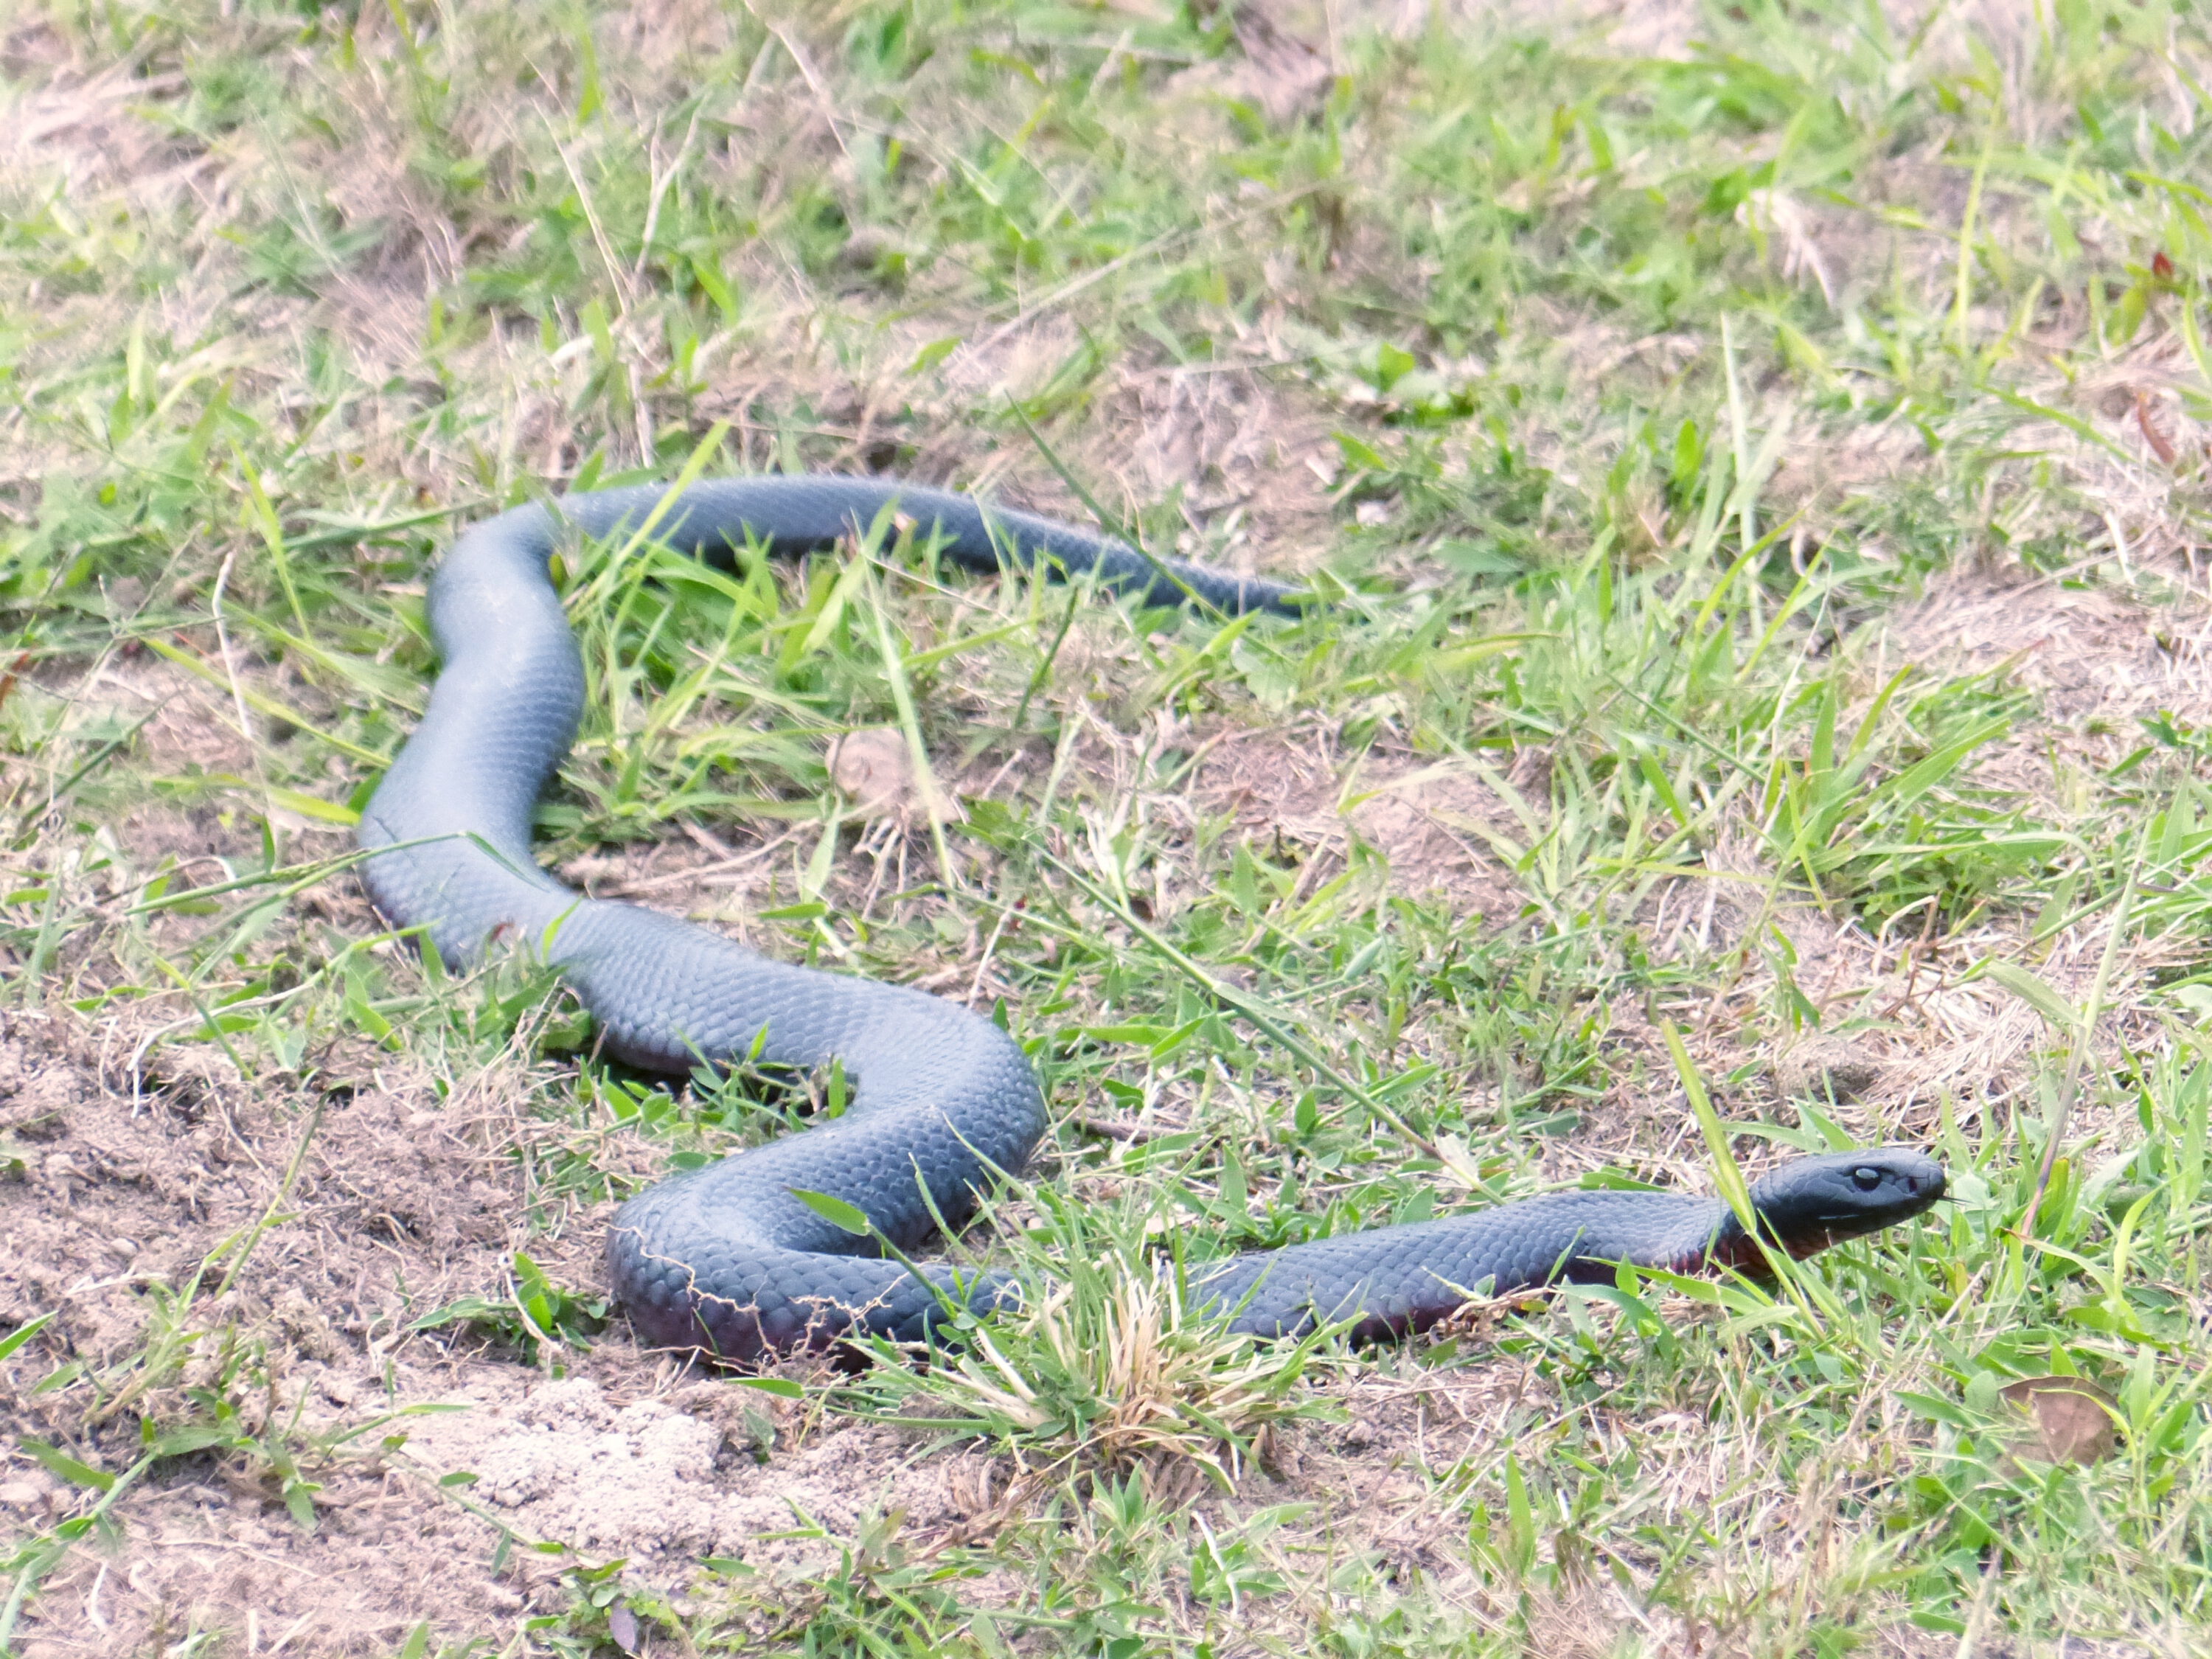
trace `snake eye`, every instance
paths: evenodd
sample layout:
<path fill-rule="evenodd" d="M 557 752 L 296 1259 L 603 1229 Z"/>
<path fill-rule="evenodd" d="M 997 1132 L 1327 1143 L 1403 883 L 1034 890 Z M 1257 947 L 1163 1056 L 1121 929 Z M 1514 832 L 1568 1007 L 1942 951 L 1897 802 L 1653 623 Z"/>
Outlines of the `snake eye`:
<path fill-rule="evenodd" d="M 1882 1176 L 1881 1171 L 1870 1166 L 1859 1166 L 1851 1172 L 1850 1180 L 1859 1191 L 1870 1193 L 1877 1189 L 1882 1182 Z"/>

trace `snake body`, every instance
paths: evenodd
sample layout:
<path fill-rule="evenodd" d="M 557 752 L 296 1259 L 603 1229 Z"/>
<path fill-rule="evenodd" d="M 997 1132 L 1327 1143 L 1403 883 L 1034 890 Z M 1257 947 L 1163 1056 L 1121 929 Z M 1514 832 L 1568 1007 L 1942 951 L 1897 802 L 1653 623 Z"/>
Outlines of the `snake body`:
<path fill-rule="evenodd" d="M 753 544 L 792 552 L 865 532 L 887 508 L 938 538 L 945 556 L 975 568 L 1042 565 L 1161 604 L 1195 599 L 1226 611 L 1296 609 L 1291 588 L 1164 559 L 1053 521 L 892 481 L 808 475 L 732 479 L 693 485 L 673 501 L 659 487 L 604 490 L 507 512 L 471 528 L 444 559 L 429 587 L 429 618 L 443 664 L 423 719 L 374 791 L 359 827 L 369 894 L 389 921 L 422 931 L 447 961 L 471 962 L 502 939 L 542 952 L 596 1019 L 605 1050 L 626 1063 L 670 1073 L 748 1059 L 801 1069 L 842 1062 L 852 1103 L 844 1115 L 653 1186 L 620 1208 L 608 1237 L 611 1283 L 646 1341 L 744 1362 L 866 1331 L 903 1340 L 923 1337 L 947 1303 L 986 1310 L 1015 1296 L 1006 1278 L 891 1261 L 798 1194 L 825 1194 L 858 1210 L 902 1253 L 965 1221 L 999 1171 L 1018 1171 L 1046 1127 L 1043 1101 L 1023 1049 L 992 1021 L 918 990 L 773 962 L 692 924 L 628 904 L 583 898 L 535 864 L 531 836 L 534 802 L 572 744 L 585 696 L 584 667 L 550 570 L 564 520 L 595 538 L 646 527 L 665 544 L 711 557 Z M 1616 1261 L 1689 1270 L 1711 1262 L 1755 1267 L 1763 1257 L 1734 1213 L 1717 1199 L 1594 1191 L 1524 1200 L 1470 1216 L 1328 1238 L 1199 1270 L 1193 1300 L 1227 1311 L 1236 1329 L 1279 1335 L 1342 1320 L 1369 1337 L 1433 1323 L 1484 1285 L 1498 1291 L 1612 1271 Z M 1927 1207 L 1944 1189 L 1942 1168 L 1917 1152 L 1895 1148 L 1801 1159 L 1767 1176 L 1753 1192 L 1764 1229 L 1796 1255 L 1887 1225 Z"/>

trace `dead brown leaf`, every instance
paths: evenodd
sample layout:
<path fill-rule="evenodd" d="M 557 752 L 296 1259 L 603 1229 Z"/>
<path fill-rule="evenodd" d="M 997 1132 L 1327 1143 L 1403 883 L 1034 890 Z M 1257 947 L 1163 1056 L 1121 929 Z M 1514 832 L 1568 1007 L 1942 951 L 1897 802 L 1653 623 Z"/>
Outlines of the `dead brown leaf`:
<path fill-rule="evenodd" d="M 2019 1380 L 2001 1389 L 2001 1396 L 2020 1419 L 2012 1431 L 2005 1461 L 2017 1467 L 2020 1459 L 2044 1464 L 2088 1464 L 2107 1458 L 2117 1447 L 2117 1401 L 2109 1392 L 2078 1376 L 2047 1376 Z"/>

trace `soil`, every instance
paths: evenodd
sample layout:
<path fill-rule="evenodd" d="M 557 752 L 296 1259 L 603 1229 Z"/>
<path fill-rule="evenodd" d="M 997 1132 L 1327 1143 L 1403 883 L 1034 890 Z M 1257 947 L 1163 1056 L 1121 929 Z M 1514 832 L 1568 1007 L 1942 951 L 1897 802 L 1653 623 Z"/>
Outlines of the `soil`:
<path fill-rule="evenodd" d="M 1224 729 L 1206 744 L 1188 791 L 1188 810 L 1199 817 L 1224 815 L 1256 849 L 1302 866 L 1302 886 L 1310 889 L 1340 873 L 1357 847 L 1380 860 L 1375 873 L 1392 890 L 1415 898 L 1441 899 L 1471 924 L 1493 930 L 1518 918 L 1528 902 L 1508 864 L 1511 848 L 1535 840 L 1519 814 L 1529 810 L 1521 792 L 1540 779 L 1546 758 L 1539 750 L 1522 750 L 1511 779 L 1469 761 L 1374 750 L 1362 756 L 1345 753 L 1332 732 L 1316 727 L 1291 726 L 1261 729 Z M 1540 789 L 1535 812 L 1549 811 Z"/>
<path fill-rule="evenodd" d="M 8 1015 L 0 1033 L 0 1325 L 58 1310 L 58 1317 L 0 1365 L 0 1408 L 21 1432 L 106 1475 L 129 1468 L 142 1447 L 142 1415 L 160 1428 L 182 1417 L 187 1389 L 217 1389 L 240 1401 L 237 1445 L 168 1460 L 115 1506 L 115 1526 L 76 1542 L 22 1614 L 15 1635 L 23 1659 L 161 1650 L 191 1632 L 220 1632 L 252 1653 L 386 1656 L 426 1621 L 440 1642 L 509 1636 L 520 1618 L 567 1607 L 564 1571 L 618 1560 L 630 1585 L 679 1599 L 699 1584 L 702 1557 L 796 1581 L 816 1577 L 870 1520 L 891 1514 L 915 1549 L 969 1540 L 1005 1522 L 1010 1469 L 976 1452 L 933 1450 L 915 1432 L 838 1417 L 635 1349 L 620 1326 L 549 1370 L 457 1324 L 416 1329 L 426 1312 L 504 1286 L 531 1198 L 524 1165 L 496 1147 L 528 1140 L 529 1072 L 500 1072 L 441 1103 L 428 1071 L 387 1054 L 356 1088 L 277 1099 L 249 1089 L 224 1065 L 162 1070 L 162 1048 L 131 1078 L 129 1044 L 72 1011 Z M 1497 1413 L 1529 1386 L 1517 1363 L 1500 1360 L 1429 1379 L 1408 1355 L 1384 1355 L 1346 1389 L 1350 1426 L 1302 1425 L 1234 1494 L 1193 1493 L 1200 1504 L 1316 1502 L 1329 1531 L 1436 1573 L 1450 1566 L 1450 1499 L 1411 1472 L 1455 1435 L 1476 1455 Z M 12 1444 L 0 1469 L 0 1524 L 23 1534 L 82 1508 L 82 1495 Z M 597 1209 L 579 1208 L 560 1232 L 526 1241 L 551 1279 L 588 1292 L 599 1284 Z M 139 1355 L 180 1332 L 178 1373 L 132 1396 Z M 276 1459 L 285 1454 L 315 1486 L 310 1525 L 287 1506 Z M 87 1428 L 89 1386 L 70 1368 L 94 1376 L 122 1407 Z M 223 1248 L 275 1214 L 241 1264 Z M 991 1601 L 988 1579 L 963 1595 Z"/>

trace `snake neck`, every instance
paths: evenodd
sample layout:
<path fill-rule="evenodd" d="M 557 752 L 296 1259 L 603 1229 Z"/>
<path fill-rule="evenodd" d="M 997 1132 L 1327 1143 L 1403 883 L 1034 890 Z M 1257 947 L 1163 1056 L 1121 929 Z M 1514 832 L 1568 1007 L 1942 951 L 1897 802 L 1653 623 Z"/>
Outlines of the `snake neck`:
<path fill-rule="evenodd" d="M 1765 1243 L 1752 1236 L 1732 1208 L 1724 1207 L 1723 1216 L 1705 1253 L 1705 1265 L 1711 1268 L 1732 1270 L 1760 1283 L 1771 1283 L 1775 1277 L 1771 1263 L 1774 1255 L 1785 1255 L 1794 1261 L 1802 1261 L 1840 1241 L 1842 1236 L 1824 1228 L 1783 1230 L 1754 1206 L 1753 1214 L 1760 1222 Z"/>

